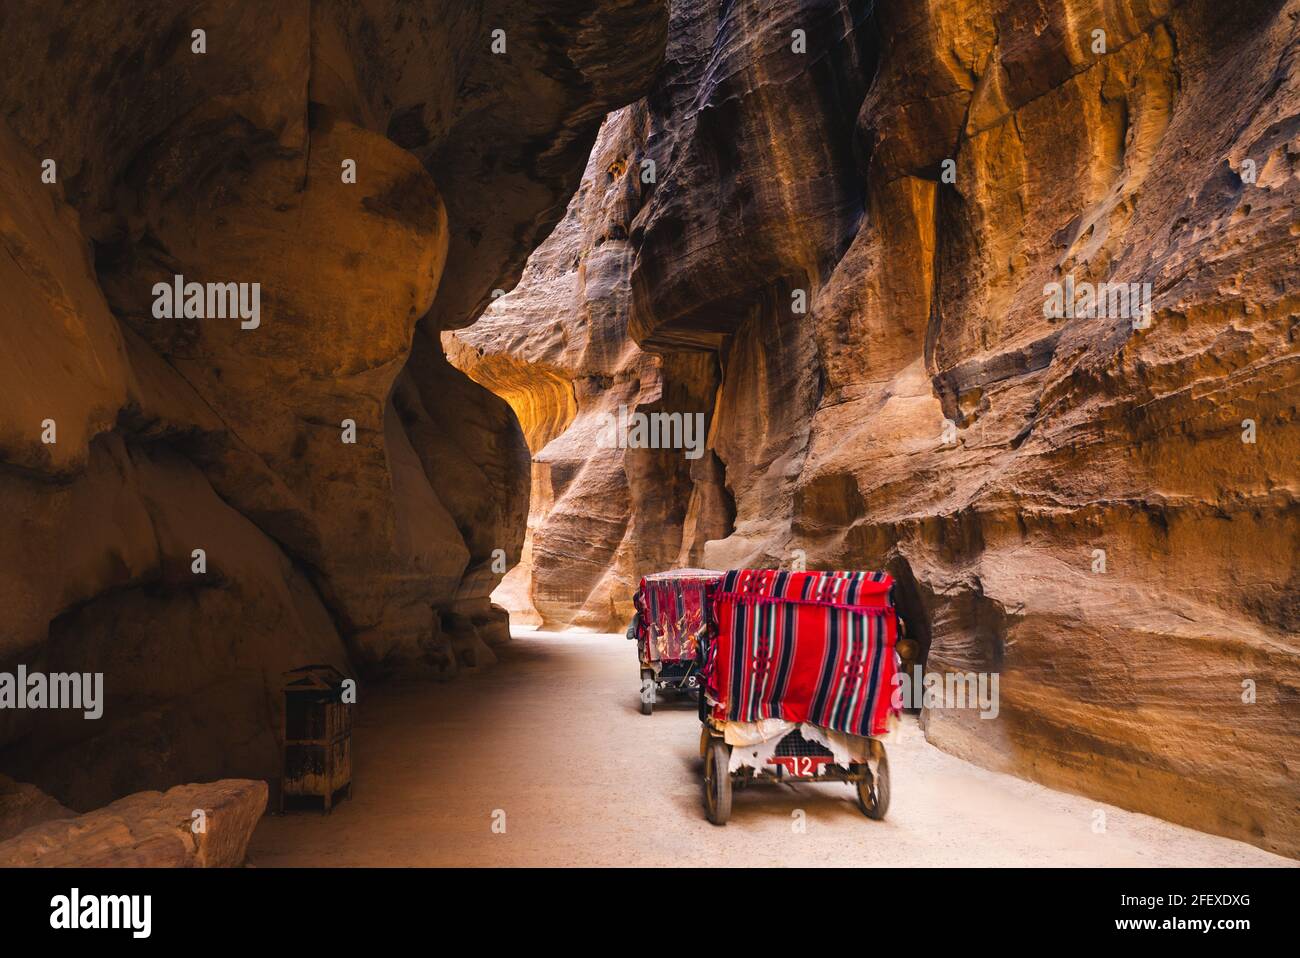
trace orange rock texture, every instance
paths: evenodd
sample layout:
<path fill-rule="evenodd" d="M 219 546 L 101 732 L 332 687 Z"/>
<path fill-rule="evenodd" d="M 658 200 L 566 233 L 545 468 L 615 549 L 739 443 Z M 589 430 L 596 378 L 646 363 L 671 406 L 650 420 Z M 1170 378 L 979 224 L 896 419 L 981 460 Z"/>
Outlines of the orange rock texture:
<path fill-rule="evenodd" d="M 510 403 L 518 417 L 533 455 L 531 509 L 522 562 L 510 571 L 496 597 L 510 609 L 514 622 L 620 630 L 632 614 L 631 596 L 643 572 L 693 561 L 681 554 L 681 532 L 693 487 L 679 450 L 621 448 L 602 442 L 605 417 L 618 417 L 620 408 L 645 411 L 697 408 L 708 396 L 713 358 L 705 353 L 659 355 L 641 350 L 628 336 L 633 248 L 629 235 L 632 217 L 642 205 L 639 169 L 627 172 L 632 125 L 645 117 L 630 107 L 608 118 L 565 218 L 530 259 L 518 287 L 495 302 L 473 327 L 443 335 L 450 361 Z M 682 385 L 686 396 L 672 395 Z"/>
<path fill-rule="evenodd" d="M 85 815 L 46 813 L 46 819 L 0 842 L 0 868 L 71 867 L 229 868 L 243 865 L 252 834 L 266 807 L 268 790 L 264 781 L 228 779 L 214 782 L 176 786 L 165 793 L 149 791 L 132 794 Z"/>
<path fill-rule="evenodd" d="M 86 721 L 80 712 L 0 711 L 0 767 L 80 811 L 140 789 L 229 776 L 276 778 L 280 672 L 322 661 L 366 677 L 396 671 L 447 676 L 492 659 L 491 645 L 509 638 L 505 613 L 487 597 L 522 549 L 529 485 L 527 445 L 509 406 L 445 362 L 440 331 L 470 324 L 499 288 L 508 288 L 572 197 L 603 116 L 644 93 L 662 56 L 668 12 L 657 0 L 541 4 L 324 0 L 51 4 L 21 0 L 0 8 L 0 289 L 0 605 L 0 670 L 103 672 L 104 718 Z M 157 284 L 259 284 L 258 320 L 159 314 Z"/>
<path fill-rule="evenodd" d="M 674 3 L 665 61 L 648 96 L 608 119 L 567 216 L 530 262 L 520 283 L 449 347 L 454 363 L 513 405 L 537 465 L 529 554 L 501 598 L 546 622 L 622 628 L 637 575 L 676 564 L 888 569 L 930 671 L 999 673 L 1000 713 L 992 721 L 971 710 L 925 709 L 921 719 L 931 741 L 974 762 L 1300 856 L 1300 609 L 1297 400 L 1300 251 L 1300 2 L 1195 0 L 879 0 L 714 4 Z M 596 441 L 594 421 L 617 406 L 703 413 L 708 423 L 707 452 L 607 448 Z M 1122 283 L 1151 309 L 1133 317 L 1112 297 L 1104 310 L 1053 310 L 1053 283 L 1070 290 Z"/>

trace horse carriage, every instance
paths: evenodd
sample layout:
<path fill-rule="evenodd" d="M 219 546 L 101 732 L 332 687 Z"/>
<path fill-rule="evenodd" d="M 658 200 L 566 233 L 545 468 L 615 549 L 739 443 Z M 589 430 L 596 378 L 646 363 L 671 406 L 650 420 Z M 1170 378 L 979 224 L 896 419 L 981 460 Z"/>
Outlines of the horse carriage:
<path fill-rule="evenodd" d="M 708 593 L 722 579 L 722 573 L 698 569 L 686 569 L 653 574 L 642 579 L 633 601 L 636 612 L 626 634 L 628 639 L 637 641 L 641 680 L 641 710 L 643 714 L 652 715 L 659 691 L 696 694 L 700 686 L 703 646 L 709 627 Z"/>
<path fill-rule="evenodd" d="M 868 818 L 883 820 L 890 804 L 889 764 L 883 738 L 899 711 L 893 694 L 899 659 L 900 623 L 892 599 L 893 578 L 881 572 L 791 572 L 775 570 L 735 570 L 723 573 L 691 569 L 646 576 L 634 598 L 636 613 L 627 638 L 637 640 L 642 674 L 642 712 L 651 715 L 658 689 L 698 692 L 705 813 L 711 823 L 725 826 L 731 814 L 733 790 L 759 784 L 842 782 L 854 785 L 859 808 Z"/>
<path fill-rule="evenodd" d="M 893 697 L 899 622 L 891 599 L 892 577 L 879 572 L 787 572 L 772 570 L 737 570 L 728 572 L 709 594 L 713 625 L 705 647 L 701 742 L 706 816 L 711 823 L 725 825 L 730 815 L 733 789 L 759 783 L 846 782 L 854 785 L 860 810 L 870 819 L 884 819 L 890 802 L 889 765 L 883 740 L 897 711 Z"/>

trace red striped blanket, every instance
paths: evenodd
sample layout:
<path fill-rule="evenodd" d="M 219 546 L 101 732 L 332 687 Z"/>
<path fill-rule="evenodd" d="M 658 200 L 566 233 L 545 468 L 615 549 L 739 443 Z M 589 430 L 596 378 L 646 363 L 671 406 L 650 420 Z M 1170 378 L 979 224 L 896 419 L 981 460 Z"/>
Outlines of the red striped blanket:
<path fill-rule="evenodd" d="M 889 594 L 893 578 L 880 572 L 787 572 L 772 570 L 736 570 L 726 573 L 713 598 L 714 626 L 708 646 L 704 676 L 715 719 L 748 722 L 777 718 L 861 736 L 884 734 L 892 707 L 897 619 Z"/>

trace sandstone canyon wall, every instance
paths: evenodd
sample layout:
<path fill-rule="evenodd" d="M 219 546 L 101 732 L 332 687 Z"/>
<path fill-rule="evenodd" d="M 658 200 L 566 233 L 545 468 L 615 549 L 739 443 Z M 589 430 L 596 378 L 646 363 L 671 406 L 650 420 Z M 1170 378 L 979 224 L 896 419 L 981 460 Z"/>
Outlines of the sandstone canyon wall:
<path fill-rule="evenodd" d="M 506 600 L 550 623 L 621 629 L 636 576 L 671 565 L 887 568 L 899 580 L 898 599 L 933 671 L 999 673 L 1001 714 L 990 722 L 972 711 L 927 709 L 921 718 L 930 741 L 976 762 L 1293 855 L 1300 854 L 1300 616 L 1296 323 L 1300 310 L 1300 2 L 1280 0 L 1225 4 L 1211 0 L 911 0 L 706 3 L 675 2 L 665 61 L 647 97 L 608 119 L 567 216 L 530 262 L 519 285 L 449 346 L 454 363 L 512 403 L 537 463 L 530 549 Z M 708 422 L 707 454 L 609 448 L 595 442 L 594 421 L 617 406 L 699 412 Z M 1066 282 L 1151 284 L 1150 323 L 1123 316 L 1047 316 L 1047 290 Z"/>
<path fill-rule="evenodd" d="M 445 676 L 492 657 L 488 646 L 509 637 L 504 613 L 487 596 L 521 550 L 530 476 L 525 442 L 510 407 L 445 362 L 439 332 L 472 323 L 497 287 L 509 287 L 571 199 L 603 116 L 645 92 L 664 46 L 668 11 L 656 0 L 540 4 L 323 0 L 51 4 L 25 0 L 0 6 L 0 286 L 6 293 L 0 309 L 0 670 L 104 672 L 104 718 L 87 722 L 79 712 L 0 712 L 0 767 L 81 811 L 134 791 L 226 776 L 276 778 L 280 672 L 319 661 L 372 675 L 398 670 Z M 261 321 L 159 317 L 154 287 L 179 275 L 198 283 L 259 283 Z"/>
<path fill-rule="evenodd" d="M 533 455 L 531 510 L 522 563 L 511 570 L 497 595 L 518 623 L 620 630 L 632 614 L 631 595 L 644 571 L 697 562 L 700 548 L 681 553 L 681 531 L 693 489 L 689 464 L 676 449 L 623 449 L 602 440 L 605 423 L 622 410 L 691 411 L 712 400 L 716 359 L 708 353 L 660 354 L 643 351 L 629 337 L 631 224 L 644 199 L 639 169 L 644 154 L 631 146 L 646 121 L 645 110 L 629 108 L 611 115 L 598 138 L 581 184 L 559 226 L 531 257 L 517 288 L 495 301 L 473 327 L 443 335 L 451 362 L 510 403 L 518 417 Z M 710 531 L 725 536 L 728 527 L 719 524 Z"/>

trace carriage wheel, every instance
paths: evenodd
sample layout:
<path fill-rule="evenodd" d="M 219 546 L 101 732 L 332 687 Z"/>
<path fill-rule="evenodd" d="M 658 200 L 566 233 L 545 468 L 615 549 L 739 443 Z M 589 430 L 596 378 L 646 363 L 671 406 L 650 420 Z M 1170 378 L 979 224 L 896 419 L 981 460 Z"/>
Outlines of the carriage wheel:
<path fill-rule="evenodd" d="M 865 816 L 874 820 L 883 820 L 887 813 L 890 801 L 890 781 L 887 757 L 882 746 L 879 760 L 874 776 L 869 766 L 864 763 L 864 776 L 856 785 L 858 805 Z"/>
<path fill-rule="evenodd" d="M 640 707 L 642 715 L 652 715 L 654 706 L 656 694 L 656 683 L 653 671 L 643 670 L 641 674 L 642 682 L 640 697 L 641 703 Z"/>
<path fill-rule="evenodd" d="M 713 825 L 725 826 L 731 814 L 732 796 L 732 783 L 729 769 L 730 759 L 730 749 L 721 738 L 712 738 L 705 757 L 704 778 L 704 793 L 706 816 Z"/>

